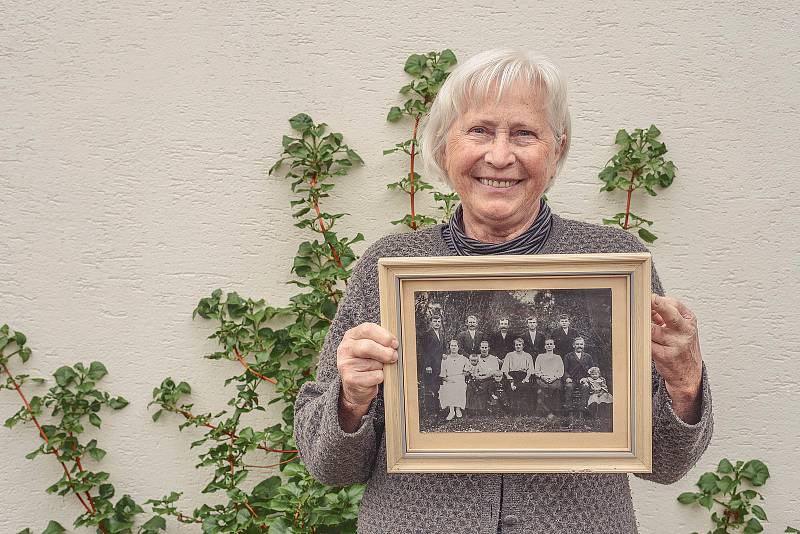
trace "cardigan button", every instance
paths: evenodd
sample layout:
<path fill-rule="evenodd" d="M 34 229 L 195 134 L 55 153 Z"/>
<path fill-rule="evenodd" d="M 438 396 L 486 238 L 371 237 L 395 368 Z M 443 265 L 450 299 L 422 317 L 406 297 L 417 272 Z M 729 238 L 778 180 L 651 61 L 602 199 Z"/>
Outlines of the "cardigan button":
<path fill-rule="evenodd" d="M 504 516 L 502 520 L 503 525 L 508 526 L 513 526 L 517 524 L 518 520 L 517 516 L 512 514 L 507 514 L 509 515 Z"/>

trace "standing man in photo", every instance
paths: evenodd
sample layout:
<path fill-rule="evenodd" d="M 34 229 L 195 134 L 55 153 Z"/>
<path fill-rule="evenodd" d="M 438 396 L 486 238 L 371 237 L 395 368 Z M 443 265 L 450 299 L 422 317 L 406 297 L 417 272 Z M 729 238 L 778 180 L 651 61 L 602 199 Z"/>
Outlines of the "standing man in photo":
<path fill-rule="evenodd" d="M 460 332 L 456 338 L 459 344 L 460 353 L 466 355 L 475 353 L 479 353 L 479 348 L 481 341 L 483 341 L 485 337 L 483 333 L 477 328 L 478 324 L 477 316 L 473 315 L 468 315 L 466 320 L 467 330 Z"/>
<path fill-rule="evenodd" d="M 509 330 L 509 317 L 503 317 L 499 319 L 499 325 L 498 330 L 493 333 L 488 340 L 490 349 L 493 354 L 502 361 L 507 353 L 514 351 L 514 340 L 517 336 Z"/>
<path fill-rule="evenodd" d="M 527 331 L 522 336 L 524 343 L 524 351 L 532 355 L 533 358 L 545 352 L 545 334 L 538 329 L 538 319 L 534 314 L 526 318 Z"/>
<path fill-rule="evenodd" d="M 440 385 L 440 377 L 442 357 L 446 350 L 446 344 L 444 332 L 442 326 L 442 319 L 440 315 L 433 315 L 430 320 L 430 329 L 417 336 L 417 352 L 418 360 L 417 364 L 418 376 L 418 382 L 421 388 L 422 406 L 426 413 L 433 415 L 439 415 L 439 405 L 438 396 Z"/>
<path fill-rule="evenodd" d="M 566 354 L 572 351 L 573 347 L 573 341 L 582 334 L 570 326 L 570 317 L 564 313 L 559 316 L 559 325 L 552 334 L 555 344 L 555 353 L 563 357 Z"/>

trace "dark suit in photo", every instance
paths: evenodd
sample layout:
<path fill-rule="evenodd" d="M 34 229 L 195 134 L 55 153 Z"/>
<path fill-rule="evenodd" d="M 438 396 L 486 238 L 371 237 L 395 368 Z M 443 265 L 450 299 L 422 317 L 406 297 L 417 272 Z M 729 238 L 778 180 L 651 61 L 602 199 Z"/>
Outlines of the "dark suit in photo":
<path fill-rule="evenodd" d="M 506 354 L 514 351 L 514 339 L 520 336 L 509 331 L 506 334 L 504 338 L 499 330 L 491 335 L 488 340 L 489 344 L 489 350 L 490 354 L 494 355 L 501 360 L 505 358 Z"/>
<path fill-rule="evenodd" d="M 472 335 L 468 330 L 466 330 L 459 333 L 456 338 L 458 342 L 460 353 L 468 356 L 470 354 L 476 354 L 480 352 L 479 348 L 480 344 L 485 338 L 484 334 L 479 330 L 476 329 Z"/>
<path fill-rule="evenodd" d="M 520 336 L 523 340 L 524 346 L 523 350 L 531 355 L 535 362 L 536 356 L 545 352 L 544 346 L 546 337 L 541 331 L 537 329 L 534 336 L 531 335 L 531 331 L 526 329 L 524 333 Z"/>
<path fill-rule="evenodd" d="M 574 349 L 573 345 L 574 339 L 583 335 L 575 329 L 570 327 L 566 333 L 561 327 L 557 327 L 552 333 L 552 337 L 555 343 L 555 353 L 563 357 Z"/>
<path fill-rule="evenodd" d="M 421 387 L 422 405 L 428 414 L 437 414 L 439 409 L 438 402 L 438 396 L 442 356 L 446 351 L 448 342 L 443 330 L 440 329 L 438 335 L 431 329 L 418 336 L 417 343 L 417 365 L 419 383 Z M 426 372 L 427 367 L 431 367 L 431 373 Z"/>

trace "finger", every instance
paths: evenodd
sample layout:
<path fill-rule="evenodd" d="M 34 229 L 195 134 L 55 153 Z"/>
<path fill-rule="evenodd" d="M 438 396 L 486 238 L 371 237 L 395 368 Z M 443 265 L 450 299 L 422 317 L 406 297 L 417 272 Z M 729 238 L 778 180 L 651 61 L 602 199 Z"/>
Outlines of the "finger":
<path fill-rule="evenodd" d="M 393 363 L 397 361 L 397 351 L 390 347 L 377 343 L 371 339 L 350 339 L 341 343 L 340 348 L 343 348 L 342 353 L 344 356 L 352 358 L 369 358 L 384 363 Z"/>
<path fill-rule="evenodd" d="M 679 311 L 677 306 L 675 304 L 677 301 L 668 297 L 653 295 L 651 302 L 651 309 L 660 315 L 664 321 L 667 327 L 681 330 L 685 328 L 686 321 Z"/>
<path fill-rule="evenodd" d="M 680 339 L 683 335 L 665 327 L 653 324 L 651 327 L 651 338 L 652 342 L 664 346 L 674 346 L 680 343 Z"/>
<path fill-rule="evenodd" d="M 362 372 L 383 369 L 384 363 L 374 359 L 368 358 L 351 358 L 342 363 L 340 367 L 340 372 L 345 372 L 349 371 Z"/>
<path fill-rule="evenodd" d="M 389 331 L 378 324 L 364 322 L 352 328 L 345 333 L 345 337 L 349 337 L 353 339 L 370 339 L 382 345 L 396 349 L 399 346 L 396 337 Z"/>
<path fill-rule="evenodd" d="M 675 353 L 673 347 L 667 345 L 651 344 L 651 352 L 654 363 L 655 363 L 658 371 L 661 372 L 660 366 L 664 365 L 669 365 L 674 359 Z"/>
<path fill-rule="evenodd" d="M 696 319 L 696 317 L 691 310 L 687 307 L 680 301 L 676 299 L 673 299 L 676 306 L 680 314 L 687 320 L 692 321 Z"/>
<path fill-rule="evenodd" d="M 343 379 L 343 383 L 346 383 L 349 388 L 368 388 L 376 386 L 384 382 L 384 374 L 383 370 L 370 370 L 372 371 L 356 372 L 350 373 Z"/>
<path fill-rule="evenodd" d="M 651 323 L 652 323 L 659 326 L 665 326 L 665 322 L 663 318 L 662 318 L 660 314 L 652 310 L 651 311 Z"/>

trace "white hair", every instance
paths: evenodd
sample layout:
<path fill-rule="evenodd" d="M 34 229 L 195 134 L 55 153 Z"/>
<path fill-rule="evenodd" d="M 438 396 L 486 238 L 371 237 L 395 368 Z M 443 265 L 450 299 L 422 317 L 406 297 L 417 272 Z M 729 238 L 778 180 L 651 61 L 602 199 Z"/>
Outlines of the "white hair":
<path fill-rule="evenodd" d="M 452 185 L 443 167 L 447 136 L 454 122 L 473 104 L 493 95 L 497 102 L 513 87 L 530 87 L 532 96 L 544 91 L 549 124 L 559 145 L 564 135 L 564 146 L 556 168 L 556 175 L 560 172 L 569 150 L 571 138 L 571 120 L 568 106 L 566 81 L 558 68 L 549 60 L 531 52 L 506 49 L 494 49 L 477 54 L 455 68 L 443 84 L 432 106 L 429 114 L 424 120 L 418 140 L 426 171 L 430 177 L 439 179 L 448 185 Z M 548 184 L 548 190 L 554 180 L 554 175 Z"/>

